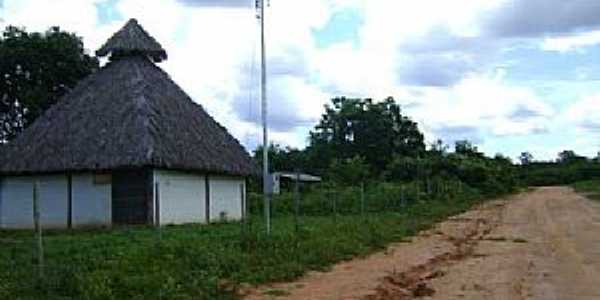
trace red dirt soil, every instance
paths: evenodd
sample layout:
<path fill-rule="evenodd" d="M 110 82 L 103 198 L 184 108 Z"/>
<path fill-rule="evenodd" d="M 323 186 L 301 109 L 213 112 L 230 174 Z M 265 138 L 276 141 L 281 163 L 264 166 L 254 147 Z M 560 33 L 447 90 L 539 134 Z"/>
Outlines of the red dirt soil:
<path fill-rule="evenodd" d="M 410 299 L 600 299 L 600 202 L 593 202 L 574 193 L 573 189 L 562 187 L 541 188 L 506 199 L 493 201 L 437 225 L 432 229 L 421 233 L 409 243 L 393 244 L 384 251 L 367 257 L 340 263 L 327 272 L 312 272 L 295 282 L 264 286 L 248 291 L 245 298 L 253 300 L 264 299 L 363 299 L 367 300 Z"/>

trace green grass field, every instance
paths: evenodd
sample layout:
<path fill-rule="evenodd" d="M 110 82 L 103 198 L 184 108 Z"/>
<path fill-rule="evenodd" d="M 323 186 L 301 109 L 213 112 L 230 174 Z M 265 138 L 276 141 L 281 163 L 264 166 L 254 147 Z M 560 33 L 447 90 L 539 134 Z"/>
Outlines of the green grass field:
<path fill-rule="evenodd" d="M 292 215 L 278 215 L 273 221 L 273 232 L 269 238 L 264 233 L 264 225 L 258 216 L 252 217 L 245 228 L 239 223 L 164 227 L 159 231 L 151 227 L 126 228 L 107 230 L 44 232 L 45 266 L 43 277 L 38 276 L 34 234 L 30 231 L 0 231 L 0 299 L 235 299 L 239 285 L 253 285 L 269 282 L 291 280 L 300 276 L 309 270 L 324 270 L 337 262 L 377 251 L 392 242 L 401 240 L 449 216 L 465 211 L 478 202 L 479 195 L 472 194 L 448 199 L 416 202 L 404 208 L 377 213 L 301 217 L 298 230 Z"/>
<path fill-rule="evenodd" d="M 573 186 L 577 192 L 583 193 L 587 198 L 594 200 L 600 201 L 600 180 L 591 180 L 587 181 L 583 181 L 573 184 Z"/>

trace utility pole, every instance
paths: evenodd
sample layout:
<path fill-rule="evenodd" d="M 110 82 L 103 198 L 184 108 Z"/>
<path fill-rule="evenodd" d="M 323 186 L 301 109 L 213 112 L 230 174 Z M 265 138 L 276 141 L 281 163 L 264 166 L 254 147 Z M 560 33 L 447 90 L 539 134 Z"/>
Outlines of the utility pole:
<path fill-rule="evenodd" d="M 259 11 L 261 38 L 261 103 L 263 134 L 263 186 L 264 208 L 266 227 L 266 232 L 268 236 L 271 232 L 270 203 L 270 182 L 268 156 L 268 137 L 267 114 L 267 93 L 266 58 L 265 25 L 265 0 L 258 0 L 257 5 L 259 5 Z"/>

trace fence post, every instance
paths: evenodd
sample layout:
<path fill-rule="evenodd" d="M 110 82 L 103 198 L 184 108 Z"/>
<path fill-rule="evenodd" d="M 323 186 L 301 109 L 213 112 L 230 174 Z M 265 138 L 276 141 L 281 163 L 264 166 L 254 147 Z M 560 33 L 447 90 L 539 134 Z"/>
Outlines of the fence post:
<path fill-rule="evenodd" d="M 160 187 L 159 182 L 155 182 L 155 203 L 154 208 L 155 226 L 158 234 L 158 238 L 160 242 L 162 240 L 162 236 L 160 220 L 161 216 L 160 215 Z"/>
<path fill-rule="evenodd" d="M 244 183 L 240 184 L 240 190 L 241 212 L 241 231 L 240 229 L 241 235 L 242 247 L 244 247 L 244 243 L 246 239 L 247 233 L 247 210 L 246 197 L 244 187 Z"/>
<path fill-rule="evenodd" d="M 34 221 L 34 225 L 36 234 L 37 246 L 38 274 L 41 279 L 44 275 L 44 255 L 43 244 L 42 227 L 40 219 L 40 213 L 38 189 L 39 189 L 37 180 L 35 180 L 33 187 L 33 199 Z"/>
<path fill-rule="evenodd" d="M 405 188 L 403 183 L 401 186 L 401 192 L 400 207 L 403 208 L 405 207 Z"/>
<path fill-rule="evenodd" d="M 365 186 L 364 181 L 361 181 L 361 215 L 364 215 L 365 211 Z"/>
<path fill-rule="evenodd" d="M 333 217 L 334 223 L 336 222 L 337 212 L 337 194 L 334 190 L 333 195 L 331 195 L 331 188 L 330 190 L 330 196 L 332 196 L 333 204 Z"/>
<path fill-rule="evenodd" d="M 296 170 L 295 179 L 294 195 L 295 213 L 295 229 L 297 234 L 299 231 L 299 224 L 300 204 L 300 195 L 299 191 L 300 187 L 299 188 L 300 182 L 300 177 L 299 170 Z"/>
<path fill-rule="evenodd" d="M 431 182 L 429 178 L 427 178 L 426 181 L 427 195 L 430 197 L 432 193 L 432 191 Z"/>

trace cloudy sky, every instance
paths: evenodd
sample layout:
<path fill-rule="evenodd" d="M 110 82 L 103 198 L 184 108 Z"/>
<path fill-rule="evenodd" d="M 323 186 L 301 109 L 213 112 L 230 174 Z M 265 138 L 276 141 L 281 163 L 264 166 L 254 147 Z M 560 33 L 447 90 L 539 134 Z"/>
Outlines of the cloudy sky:
<path fill-rule="evenodd" d="M 391 95 L 402 105 L 404 112 L 419 122 L 429 141 L 440 138 L 449 143 L 459 139 L 470 139 L 489 155 L 500 152 L 514 158 L 522 151 L 528 150 L 538 159 L 553 159 L 562 149 L 571 149 L 583 155 L 594 156 L 600 148 L 600 0 L 461 0 L 447 1 L 431 0 L 409 1 L 372 0 L 271 0 L 267 15 L 270 130 L 275 142 L 296 147 L 305 147 L 308 132 L 318 121 L 324 105 L 333 96 L 371 97 L 378 100 Z M 0 0 L 0 26 L 15 25 L 38 31 L 56 25 L 82 36 L 86 47 L 92 53 L 130 18 L 135 17 L 167 50 L 170 59 L 160 64 L 189 94 L 251 150 L 260 141 L 258 88 L 259 70 L 259 28 L 252 0 Z"/>

